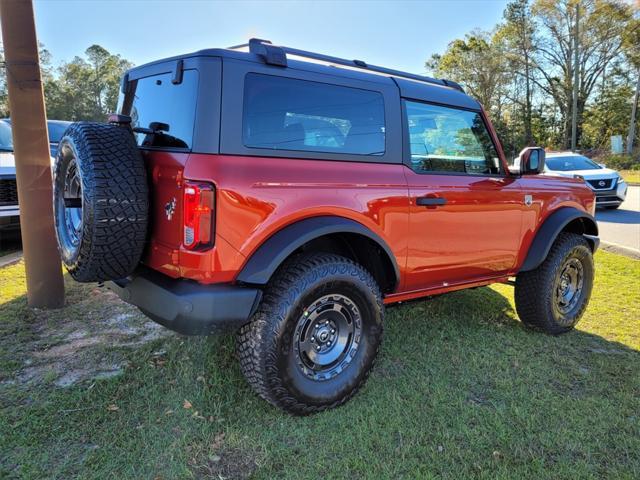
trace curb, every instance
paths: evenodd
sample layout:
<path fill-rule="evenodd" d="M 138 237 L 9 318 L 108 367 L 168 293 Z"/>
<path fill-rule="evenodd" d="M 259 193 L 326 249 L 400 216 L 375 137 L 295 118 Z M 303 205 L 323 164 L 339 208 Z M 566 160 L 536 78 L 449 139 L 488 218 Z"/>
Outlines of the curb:
<path fill-rule="evenodd" d="M 600 245 L 602 250 L 603 250 L 625 256 L 636 260 L 640 260 L 640 250 L 605 241 L 601 241 Z"/>
<path fill-rule="evenodd" d="M 628 186 L 640 186 L 640 182 L 626 182 Z"/>
<path fill-rule="evenodd" d="M 13 264 L 16 263 L 21 260 L 23 255 L 22 251 L 18 251 L 10 254 L 5 255 L 0 257 L 0 268 L 2 268 Z"/>

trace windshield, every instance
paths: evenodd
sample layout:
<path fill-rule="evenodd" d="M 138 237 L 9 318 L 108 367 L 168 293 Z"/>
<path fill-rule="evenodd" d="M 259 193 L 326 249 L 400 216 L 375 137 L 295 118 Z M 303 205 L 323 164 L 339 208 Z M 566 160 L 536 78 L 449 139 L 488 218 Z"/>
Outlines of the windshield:
<path fill-rule="evenodd" d="M 67 128 L 70 123 L 64 122 L 65 123 L 52 122 L 48 122 L 48 128 L 49 142 L 52 143 L 59 143 L 59 142 Z"/>
<path fill-rule="evenodd" d="M 567 156 L 547 157 L 546 161 L 546 165 L 550 170 L 561 171 L 588 170 L 592 170 L 601 169 L 601 167 L 596 163 L 584 156 L 573 155 L 571 156 Z"/>
<path fill-rule="evenodd" d="M 10 125 L 4 121 L 0 121 L 0 151 L 13 151 L 12 134 Z"/>

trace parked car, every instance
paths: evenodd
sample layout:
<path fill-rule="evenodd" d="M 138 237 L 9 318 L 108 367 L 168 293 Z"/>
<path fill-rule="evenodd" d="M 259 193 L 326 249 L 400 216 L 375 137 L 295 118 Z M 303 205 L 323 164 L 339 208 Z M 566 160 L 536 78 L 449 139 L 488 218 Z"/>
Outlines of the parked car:
<path fill-rule="evenodd" d="M 617 171 L 605 167 L 583 155 L 570 152 L 555 152 L 546 154 L 545 174 L 567 177 L 582 177 L 588 186 L 595 192 L 596 200 L 596 206 L 611 209 L 616 209 L 625 201 L 627 190 L 627 184 Z"/>
<path fill-rule="evenodd" d="M 16 177 L 15 161 L 13 153 L 13 148 L 11 126 L 11 122 L 10 118 L 0 119 L 0 231 L 5 230 L 15 230 L 19 229 L 19 210 Z M 64 132 L 71 122 L 56 120 L 47 120 L 49 136 L 50 152 L 52 164 L 57 149 L 58 143 Z"/>
<path fill-rule="evenodd" d="M 50 148 L 50 154 L 52 158 L 55 158 L 56 153 L 59 142 L 63 135 L 65 131 L 69 126 L 72 122 L 68 121 L 58 120 L 47 120 L 48 133 Z M 5 118 L 0 120 L 3 121 L 10 125 L 11 125 L 11 118 Z"/>
<path fill-rule="evenodd" d="M 246 379 L 261 397 L 290 413 L 308 414 L 343 404 L 364 384 L 381 344 L 385 307 L 438 294 L 500 282 L 515 284 L 516 309 L 525 325 L 556 335 L 571 330 L 583 315 L 590 297 L 594 277 L 593 253 L 598 245 L 594 193 L 580 179 L 539 175 L 544 169 L 545 150 L 530 147 L 523 153 L 520 173 L 510 172 L 494 129 L 480 104 L 453 82 L 414 75 L 368 64 L 274 45 L 254 38 L 246 50 L 211 49 L 158 61 L 129 70 L 123 77 L 121 103 L 109 123 L 73 123 L 59 146 L 54 175 L 55 222 L 61 257 L 71 275 L 80 282 L 105 281 L 118 295 L 156 321 L 185 335 L 237 331 L 238 358 Z"/>

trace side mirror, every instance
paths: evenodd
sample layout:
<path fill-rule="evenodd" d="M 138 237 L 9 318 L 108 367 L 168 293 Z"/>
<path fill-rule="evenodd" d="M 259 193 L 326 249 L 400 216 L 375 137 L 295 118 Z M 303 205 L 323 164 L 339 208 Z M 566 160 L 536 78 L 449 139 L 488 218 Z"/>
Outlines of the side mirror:
<path fill-rule="evenodd" d="M 544 149 L 537 147 L 527 147 L 520 154 L 520 174 L 524 175 L 539 174 L 544 171 L 545 163 L 545 153 Z"/>

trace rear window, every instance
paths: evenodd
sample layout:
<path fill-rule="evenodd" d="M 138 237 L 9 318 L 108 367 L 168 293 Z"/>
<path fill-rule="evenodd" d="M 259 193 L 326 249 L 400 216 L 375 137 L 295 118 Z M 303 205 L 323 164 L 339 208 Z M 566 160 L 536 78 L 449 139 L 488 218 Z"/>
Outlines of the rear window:
<path fill-rule="evenodd" d="M 385 151 L 385 122 L 383 97 L 380 93 L 372 91 L 308 81 L 260 74 L 247 74 L 245 82 L 243 124 L 243 142 L 246 147 L 266 149 L 336 153 L 363 155 L 383 155 Z"/>
<path fill-rule="evenodd" d="M 132 127 L 150 129 L 155 133 L 135 133 L 138 145 L 145 147 L 160 148 L 175 148 L 188 149 L 192 147 L 198 81 L 198 74 L 196 70 L 184 70 L 182 82 L 178 84 L 172 84 L 173 74 L 169 73 L 133 80 L 130 87 L 133 95 L 133 100 L 129 112 L 122 113 L 132 116 Z"/>

